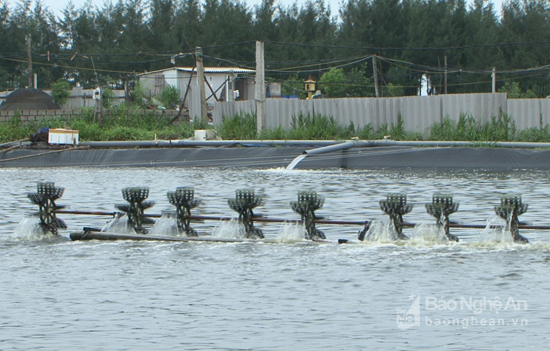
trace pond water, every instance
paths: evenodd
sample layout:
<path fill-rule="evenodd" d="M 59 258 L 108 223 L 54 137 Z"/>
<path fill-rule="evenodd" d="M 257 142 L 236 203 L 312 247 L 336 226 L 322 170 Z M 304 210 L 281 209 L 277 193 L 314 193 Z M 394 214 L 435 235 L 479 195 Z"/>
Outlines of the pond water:
<path fill-rule="evenodd" d="M 550 291 L 550 231 L 522 230 L 531 244 L 515 244 L 498 230 L 451 229 L 462 241 L 450 244 L 431 235 L 433 221 L 424 208 L 435 192 L 452 193 L 461 207 L 450 219 L 463 224 L 499 224 L 493 210 L 504 194 L 522 195 L 530 209 L 519 220 L 532 224 L 550 226 L 548 211 L 550 176 L 545 172 L 492 173 L 488 172 L 376 171 L 312 171 L 156 168 L 85 168 L 31 169 L 0 169 L 3 180 L 0 225 L 0 350 L 72 350 L 78 347 L 88 350 L 311 350 L 328 349 L 363 350 L 367 349 L 402 350 L 447 349 L 451 350 L 546 349 L 550 346 L 547 324 L 550 320 L 547 298 Z M 165 194 L 182 186 L 192 186 L 202 205 L 192 212 L 199 215 L 236 216 L 226 203 L 238 189 L 249 188 L 265 196 L 265 205 L 254 211 L 273 218 L 299 219 L 289 206 L 301 190 L 315 190 L 326 199 L 318 214 L 333 220 L 373 220 L 382 227 L 388 220 L 377 203 L 391 193 L 406 193 L 414 209 L 404 220 L 420 224 L 416 228 L 403 230 L 412 239 L 399 242 L 380 241 L 338 245 L 337 239 L 355 240 L 361 227 L 318 225 L 331 242 L 322 244 L 299 241 L 276 243 L 171 243 L 149 242 L 70 242 L 68 234 L 85 226 L 102 227 L 109 219 L 101 216 L 60 215 L 70 228 L 61 231 L 62 238 L 32 234 L 27 230 L 35 220 L 27 215 L 37 210 L 25 195 L 35 191 L 38 181 L 52 181 L 66 190 L 58 204 L 67 204 L 71 210 L 114 211 L 114 203 L 124 203 L 120 189 L 131 186 L 150 187 L 150 199 L 157 201 L 148 214 L 172 209 Z M 289 224 L 258 224 L 268 238 L 283 238 L 297 229 Z M 204 235 L 232 229 L 234 224 L 207 221 L 192 226 Z"/>

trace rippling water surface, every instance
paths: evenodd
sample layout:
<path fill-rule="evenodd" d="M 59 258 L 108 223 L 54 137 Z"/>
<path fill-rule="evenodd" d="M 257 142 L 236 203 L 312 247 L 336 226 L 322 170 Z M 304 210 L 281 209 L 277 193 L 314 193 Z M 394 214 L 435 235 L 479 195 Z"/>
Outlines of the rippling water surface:
<path fill-rule="evenodd" d="M 165 193 L 181 186 L 193 186 L 202 203 L 195 214 L 234 216 L 227 203 L 237 189 L 252 188 L 265 195 L 266 205 L 255 211 L 270 217 L 296 219 L 289 206 L 299 190 L 315 190 L 327 199 L 318 214 L 333 219 L 388 221 L 377 203 L 389 193 L 403 192 L 415 208 L 404 220 L 417 223 L 433 223 L 424 208 L 434 192 L 453 193 L 461 208 L 450 219 L 469 224 L 498 223 L 493 208 L 504 194 L 522 194 L 530 210 L 519 219 L 530 223 L 549 226 L 550 177 L 544 172 L 485 173 L 473 172 L 316 171 L 128 168 L 104 169 L 65 168 L 61 169 L 0 169 L 3 184 L 0 205 L 0 350 L 280 350 L 421 350 L 436 349 L 459 350 L 541 350 L 550 348 L 548 297 L 550 293 L 550 231 L 522 231 L 532 242 L 527 245 L 512 244 L 493 231 L 453 229 L 462 239 L 459 244 L 432 240 L 425 226 L 404 231 L 413 238 L 406 242 L 374 242 L 344 245 L 335 244 L 338 238 L 355 239 L 359 228 L 351 226 L 320 226 L 332 243 L 231 243 L 71 242 L 65 237 L 84 226 L 103 226 L 105 217 L 62 215 L 69 227 L 62 238 L 36 237 L 21 230 L 32 221 L 24 216 L 36 210 L 25 195 L 36 190 L 36 181 L 52 181 L 66 189 L 60 204 L 68 204 L 72 210 L 114 211 L 114 203 L 124 203 L 120 189 L 130 186 L 150 186 L 150 199 L 158 201 L 149 213 L 170 209 Z M 273 238 L 288 232 L 288 225 L 270 224 L 261 226 L 267 236 Z M 225 224 L 209 222 L 193 224 L 201 233 L 211 233 Z"/>

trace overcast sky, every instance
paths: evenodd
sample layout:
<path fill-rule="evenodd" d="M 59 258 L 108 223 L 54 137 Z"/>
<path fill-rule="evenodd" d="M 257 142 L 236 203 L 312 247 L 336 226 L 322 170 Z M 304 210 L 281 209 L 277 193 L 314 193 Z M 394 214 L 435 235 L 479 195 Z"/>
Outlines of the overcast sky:
<path fill-rule="evenodd" d="M 62 10 L 66 7 L 70 0 L 42 0 L 42 3 L 45 5 L 58 16 L 61 16 Z M 106 1 L 108 2 L 112 0 L 73 0 L 72 1 L 76 8 L 82 7 L 87 1 L 91 1 L 92 5 L 101 8 Z M 333 16 L 338 16 L 339 4 L 342 0 L 325 0 L 325 4 L 330 5 Z M 493 0 L 495 10 L 499 15 L 500 13 L 503 0 Z M 251 8 L 255 5 L 261 4 L 261 0 L 245 0 L 244 2 Z M 286 6 L 290 5 L 296 2 L 295 0 L 277 0 L 276 3 Z M 18 0 L 7 0 L 6 2 L 12 7 L 17 4 Z M 117 3 L 119 0 L 113 0 L 112 3 Z M 305 2 L 297 0 L 298 4 Z M 471 0 L 467 1 L 471 3 Z"/>

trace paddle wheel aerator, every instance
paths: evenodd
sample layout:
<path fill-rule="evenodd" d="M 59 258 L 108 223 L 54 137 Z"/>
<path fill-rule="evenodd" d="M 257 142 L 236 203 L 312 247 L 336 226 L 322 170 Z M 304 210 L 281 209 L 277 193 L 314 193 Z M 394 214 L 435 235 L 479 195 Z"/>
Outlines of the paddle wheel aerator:
<path fill-rule="evenodd" d="M 128 226 L 134 229 L 136 233 L 147 234 L 147 230 L 143 226 L 147 224 L 153 224 L 155 221 L 147 217 L 144 213 L 145 210 L 155 205 L 155 201 L 145 201 L 149 195 L 149 188 L 143 187 L 129 187 L 122 189 L 123 198 L 130 204 L 115 204 L 115 207 L 126 214 L 128 218 Z"/>
<path fill-rule="evenodd" d="M 528 239 L 524 237 L 519 234 L 519 221 L 518 216 L 526 212 L 528 208 L 528 205 L 522 203 L 521 195 L 505 195 L 501 197 L 501 205 L 494 208 L 497 215 L 506 221 L 506 229 L 508 229 L 511 235 L 514 242 L 527 243 Z"/>
<path fill-rule="evenodd" d="M 251 189 L 242 189 L 236 191 L 235 199 L 229 199 L 228 202 L 230 208 L 239 213 L 239 220 L 245 228 L 245 238 L 258 239 L 264 238 L 263 232 L 259 229 L 254 227 L 253 217 L 257 216 L 253 212 L 253 208 L 263 205 L 263 196 L 255 195 L 255 191 Z"/>
<path fill-rule="evenodd" d="M 458 242 L 458 238 L 454 235 L 450 234 L 449 227 L 450 222 L 449 215 L 457 211 L 460 204 L 453 202 L 453 195 L 445 194 L 435 193 L 432 198 L 432 203 L 424 205 L 426 206 L 427 213 L 431 215 L 436 218 L 436 222 L 438 227 L 443 227 L 445 235 L 450 241 L 454 241 Z"/>
<path fill-rule="evenodd" d="M 379 203 L 381 210 L 385 213 L 389 215 L 394 229 L 398 239 L 408 239 L 402 232 L 403 226 L 403 215 L 404 215 L 412 211 L 413 205 L 407 203 L 407 194 L 388 194 L 386 200 L 381 200 Z"/>
<path fill-rule="evenodd" d="M 195 208 L 200 204 L 200 200 L 194 198 L 194 189 L 189 187 L 178 187 L 175 191 L 166 193 L 170 204 L 176 207 L 177 226 L 180 232 L 185 232 L 188 237 L 198 237 L 198 233 L 193 229 L 191 227 L 190 223 L 191 209 Z"/>
<path fill-rule="evenodd" d="M 300 214 L 302 222 L 304 223 L 306 231 L 306 239 L 314 240 L 317 239 L 326 239 L 325 233 L 315 227 L 314 219 L 321 219 L 323 218 L 315 215 L 315 211 L 323 207 L 324 203 L 324 199 L 322 196 L 318 196 L 316 192 L 312 191 L 300 191 L 298 194 L 298 201 L 290 203 L 292 210 L 299 214 Z"/>
<path fill-rule="evenodd" d="M 37 185 L 37 193 L 28 193 L 27 196 L 31 202 L 39 206 L 39 210 L 38 214 L 40 219 L 40 225 L 44 233 L 51 232 L 52 234 L 59 235 L 58 230 L 60 228 L 65 229 L 67 226 L 64 221 L 56 217 L 55 211 L 67 207 L 63 205 L 58 205 L 54 202 L 63 196 L 64 188 L 56 187 L 54 182 L 39 182 Z"/>
<path fill-rule="evenodd" d="M 227 200 L 230 208 L 239 214 L 239 220 L 244 227 L 245 235 L 247 239 L 264 239 L 264 234 L 261 229 L 255 228 L 254 225 L 253 218 L 255 217 L 253 209 L 256 207 L 263 205 L 263 197 L 255 194 L 254 190 L 250 189 L 242 189 L 235 191 L 235 198 Z"/>

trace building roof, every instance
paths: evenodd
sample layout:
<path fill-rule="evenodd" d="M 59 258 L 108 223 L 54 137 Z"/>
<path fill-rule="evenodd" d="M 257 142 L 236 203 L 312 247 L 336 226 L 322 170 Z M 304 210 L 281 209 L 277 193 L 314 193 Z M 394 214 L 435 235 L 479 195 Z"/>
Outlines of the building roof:
<path fill-rule="evenodd" d="M 62 109 L 59 105 L 54 102 L 52 97 L 46 93 L 38 89 L 28 88 L 16 90 L 7 96 L 5 101 L 0 106 L 0 110 L 31 110 L 54 109 Z"/>
<path fill-rule="evenodd" d="M 231 73 L 242 74 L 244 73 L 255 74 L 255 70 L 251 69 L 247 69 L 238 67 L 204 67 L 204 72 L 212 74 L 226 74 Z M 196 72 L 196 68 L 190 67 L 172 67 L 174 68 L 169 68 L 148 72 L 143 73 L 138 75 L 139 76 L 160 73 L 168 71 L 175 70 L 185 72 L 192 72 L 190 71 Z"/>

